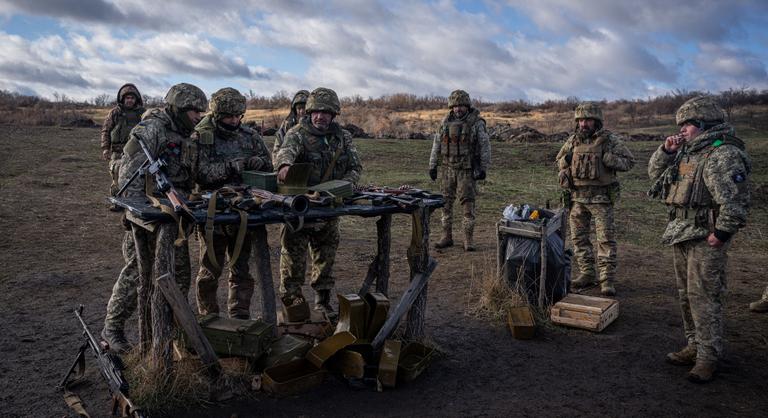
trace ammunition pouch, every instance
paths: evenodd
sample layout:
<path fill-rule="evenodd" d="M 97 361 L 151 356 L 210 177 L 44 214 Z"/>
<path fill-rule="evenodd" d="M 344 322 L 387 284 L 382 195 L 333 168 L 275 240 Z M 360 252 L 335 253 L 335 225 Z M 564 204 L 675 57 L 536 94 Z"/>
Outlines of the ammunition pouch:
<path fill-rule="evenodd" d="M 706 208 L 708 207 L 693 208 L 674 206 L 669 206 L 669 222 L 676 219 L 689 220 L 693 220 L 695 226 L 707 229 L 710 231 L 714 231 L 715 227 L 715 221 L 719 214 L 719 210 L 716 208 Z"/>

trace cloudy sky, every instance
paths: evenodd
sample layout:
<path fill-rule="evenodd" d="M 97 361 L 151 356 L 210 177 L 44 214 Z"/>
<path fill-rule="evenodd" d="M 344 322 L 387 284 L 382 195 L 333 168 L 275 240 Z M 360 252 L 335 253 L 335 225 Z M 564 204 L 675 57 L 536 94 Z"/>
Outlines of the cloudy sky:
<path fill-rule="evenodd" d="M 52 97 L 54 92 L 78 99 L 89 99 L 104 93 L 113 94 L 123 82 L 133 82 L 146 94 L 162 96 L 171 84 L 184 81 L 196 84 L 209 94 L 225 85 L 267 96 L 281 90 L 291 95 L 298 88 L 332 87 L 343 96 L 377 96 L 399 92 L 447 96 L 452 89 L 464 88 L 473 96 L 491 100 L 522 99 L 536 102 L 552 98 L 610 99 L 655 96 L 677 89 L 717 91 L 742 87 L 768 89 L 768 0 L 633 0 L 534 0 L 440 1 L 402 0 L 372 1 L 344 0 L 0 0 L 0 89 Z"/>

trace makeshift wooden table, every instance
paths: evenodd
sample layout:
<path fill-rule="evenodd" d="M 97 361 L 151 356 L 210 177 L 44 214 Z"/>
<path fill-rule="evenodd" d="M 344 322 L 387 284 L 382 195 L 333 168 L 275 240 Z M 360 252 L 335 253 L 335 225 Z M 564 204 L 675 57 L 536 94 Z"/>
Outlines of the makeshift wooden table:
<path fill-rule="evenodd" d="M 377 217 L 377 253 L 368 268 L 360 293 L 365 294 L 372 285 L 377 292 L 388 295 L 391 236 L 391 218 L 393 214 L 410 214 L 412 218 L 412 237 L 407 253 L 410 270 L 410 285 L 373 342 L 374 347 L 379 346 L 392 334 L 403 315 L 408 314 L 405 336 L 408 340 L 423 336 L 427 294 L 427 280 L 436 267 L 436 261 L 429 256 L 429 218 L 432 211 L 444 205 L 442 197 L 420 199 L 416 205 L 400 205 L 392 204 L 370 205 L 357 204 L 334 207 L 311 207 L 303 217 L 303 221 L 307 223 L 346 216 Z M 150 254 L 144 254 L 137 248 L 140 281 L 138 302 L 140 345 L 144 354 L 158 362 L 158 366 L 168 368 L 172 365 L 171 347 L 173 328 L 173 314 L 166 298 L 157 288 L 156 279 L 164 276 L 174 283 L 173 276 L 174 254 L 173 247 L 179 227 L 171 216 L 154 207 L 145 197 L 128 198 L 110 198 L 111 202 L 125 209 L 138 227 L 147 222 L 156 224 L 154 264 L 149 266 Z M 260 282 L 263 308 L 263 321 L 276 326 L 276 305 L 267 234 L 265 225 L 289 222 L 296 224 L 298 216 L 278 208 L 248 211 L 247 228 L 256 232 L 253 246 L 256 265 L 256 279 Z M 240 214 L 233 212 L 216 213 L 213 221 L 215 225 L 240 224 Z M 205 208 L 196 208 L 192 210 L 193 219 L 187 219 L 191 224 L 205 225 L 207 214 Z"/>
<path fill-rule="evenodd" d="M 545 215 L 540 218 L 542 222 L 524 221 L 516 221 L 508 220 L 503 218 L 497 222 L 496 226 L 497 236 L 497 277 L 501 278 L 503 267 L 505 261 L 506 247 L 505 241 L 508 235 L 523 237 L 540 241 L 540 274 L 538 298 L 538 306 L 543 307 L 546 293 L 545 288 L 547 269 L 547 255 L 548 249 L 547 242 L 547 238 L 554 233 L 558 233 L 565 243 L 565 234 L 567 222 L 567 212 L 563 209 L 550 210 L 546 209 L 538 209 Z"/>

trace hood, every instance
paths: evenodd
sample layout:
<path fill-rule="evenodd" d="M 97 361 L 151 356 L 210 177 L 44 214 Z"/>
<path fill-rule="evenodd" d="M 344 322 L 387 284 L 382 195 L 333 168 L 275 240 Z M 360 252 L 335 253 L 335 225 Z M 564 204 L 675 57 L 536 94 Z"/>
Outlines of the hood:
<path fill-rule="evenodd" d="M 138 89 L 134 84 L 130 83 L 126 83 L 118 89 L 117 98 L 117 103 L 122 105 L 123 97 L 129 93 L 133 93 L 137 98 L 137 102 L 136 107 L 143 107 L 143 99 Z"/>

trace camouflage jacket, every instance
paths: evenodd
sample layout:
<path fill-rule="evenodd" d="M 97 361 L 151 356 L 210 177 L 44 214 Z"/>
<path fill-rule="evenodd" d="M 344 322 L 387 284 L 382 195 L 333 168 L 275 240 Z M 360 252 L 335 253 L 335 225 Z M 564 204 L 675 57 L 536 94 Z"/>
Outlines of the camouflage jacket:
<path fill-rule="evenodd" d="M 166 109 L 155 108 L 148 111 L 140 123 L 132 129 L 129 140 L 124 149 L 119 179 L 119 185 L 122 187 L 145 161 L 146 157 L 136 139 L 140 138 L 147 147 L 151 155 L 155 158 L 163 158 L 167 165 L 164 170 L 169 179 L 180 192 L 188 194 L 194 186 L 189 168 L 183 161 L 182 156 L 185 148 L 189 147 L 189 139 L 177 125 Z M 132 182 L 130 186 L 126 189 L 125 196 L 143 196 L 145 192 L 145 181 L 154 182 L 153 178 L 145 179 L 141 177 Z M 154 183 L 150 186 L 154 189 Z"/>
<path fill-rule="evenodd" d="M 602 165 L 610 171 L 606 175 L 611 179 L 611 184 L 607 186 L 573 186 L 572 178 L 568 189 L 572 192 L 571 201 L 588 204 L 593 203 L 614 203 L 617 199 L 620 192 L 618 178 L 615 172 L 623 172 L 631 170 L 635 164 L 635 158 L 619 136 L 607 130 L 601 129 L 588 138 L 584 138 L 577 133 L 571 134 L 565 142 L 558 153 L 555 160 L 559 170 L 566 170 L 570 177 L 574 146 L 579 142 L 590 143 L 602 139 L 604 142 L 601 160 Z"/>
<path fill-rule="evenodd" d="M 662 242 L 671 245 L 686 241 L 705 238 L 713 231 L 720 240 L 726 240 L 746 224 L 750 201 L 749 178 L 751 171 L 751 161 L 744 148 L 743 142 L 734 136 L 734 130 L 729 124 L 725 123 L 707 130 L 672 154 L 666 153 L 663 143 L 651 156 L 648 167 L 648 175 L 654 182 L 662 183 L 662 189 L 669 191 L 669 186 L 680 180 L 676 168 L 681 162 L 694 161 L 703 164 L 700 174 L 708 196 L 706 205 L 688 208 L 676 208 L 680 211 L 692 212 L 687 216 L 678 216 L 675 207 L 670 207 L 670 220 L 662 237 Z M 667 198 L 664 190 L 658 197 Z"/>
<path fill-rule="evenodd" d="M 141 117 L 145 110 L 142 106 L 137 106 L 132 109 L 123 109 L 122 105 L 117 105 L 110 110 L 103 123 L 101 131 L 101 138 L 100 143 L 101 149 L 122 154 L 122 149 L 127 141 L 131 129 L 140 121 Z M 122 131 L 113 133 L 115 129 L 119 129 Z"/>
<path fill-rule="evenodd" d="M 236 131 L 227 131 L 217 127 L 212 117 L 208 115 L 202 119 L 191 136 L 191 143 L 184 158 L 190 167 L 193 178 L 200 188 L 206 190 L 218 189 L 226 184 L 237 184 L 242 182 L 242 173 L 237 171 L 230 162 L 237 159 L 244 159 L 244 169 L 268 172 L 273 171 L 271 157 L 260 135 L 254 130 L 241 125 Z"/>
<path fill-rule="evenodd" d="M 479 117 L 479 110 L 472 108 L 462 119 L 458 119 L 451 110 L 441 124 L 439 129 L 433 138 L 433 144 L 430 156 L 429 164 L 429 168 L 432 169 L 447 162 L 442 161 L 443 154 L 442 143 L 449 123 L 473 118 L 475 121 L 472 125 L 469 137 L 471 154 L 469 158 L 474 161 L 460 163 L 461 167 L 467 168 L 476 161 L 480 163 L 478 168 L 488 173 L 491 156 L 490 139 L 486 129 L 485 120 Z"/>
<path fill-rule="evenodd" d="M 344 180 L 356 183 L 361 177 L 362 167 L 358 153 L 352 140 L 352 135 L 334 122 L 326 132 L 318 131 L 311 123 L 309 117 L 305 115 L 300 122 L 286 133 L 285 140 L 276 157 L 276 166 L 278 170 L 283 166 L 298 163 L 310 163 L 314 166 L 309 179 L 309 185 L 315 185 L 323 181 L 323 177 L 335 155 L 339 153 L 330 176 L 325 180 Z"/>

